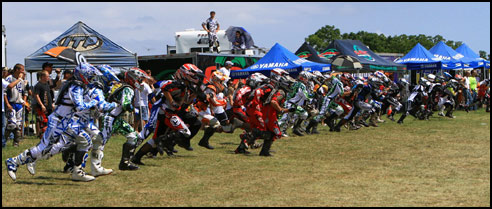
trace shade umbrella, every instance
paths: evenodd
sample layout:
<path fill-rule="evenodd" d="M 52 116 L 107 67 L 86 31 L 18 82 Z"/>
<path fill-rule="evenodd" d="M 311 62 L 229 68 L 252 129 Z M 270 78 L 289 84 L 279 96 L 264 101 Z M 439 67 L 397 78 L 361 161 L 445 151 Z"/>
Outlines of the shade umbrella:
<path fill-rule="evenodd" d="M 72 48 L 58 46 L 50 49 L 43 53 L 53 57 L 54 57 L 58 59 L 63 60 L 76 65 L 79 65 L 83 63 L 87 63 L 87 62 L 84 56 Z"/>
<path fill-rule="evenodd" d="M 245 41 L 244 45 L 245 43 L 246 48 L 252 48 L 250 47 L 254 46 L 254 42 L 252 38 L 250 33 L 246 31 L 243 27 L 231 26 L 225 31 L 225 33 L 227 37 L 230 42 L 235 42 L 236 32 L 237 31 L 239 31 L 240 32 L 242 36 L 244 36 Z"/>
<path fill-rule="evenodd" d="M 333 58 L 332 59 L 332 66 L 339 70 L 353 70 L 362 69 L 362 66 L 359 60 L 356 58 L 352 56 L 348 55 L 339 55 Z"/>

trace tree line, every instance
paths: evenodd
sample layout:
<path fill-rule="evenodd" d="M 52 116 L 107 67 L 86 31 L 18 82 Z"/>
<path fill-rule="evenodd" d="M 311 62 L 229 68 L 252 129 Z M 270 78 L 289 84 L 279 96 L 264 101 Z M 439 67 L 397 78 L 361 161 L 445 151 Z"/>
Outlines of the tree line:
<path fill-rule="evenodd" d="M 326 25 L 314 33 L 308 36 L 305 40 L 318 51 L 325 50 L 332 41 L 338 39 L 346 39 L 359 40 L 368 46 L 372 51 L 382 53 L 399 53 L 406 54 L 418 43 L 419 43 L 429 50 L 431 48 L 439 42 L 442 41 L 454 49 L 455 49 L 462 45 L 462 41 L 447 40 L 440 35 L 431 36 L 427 36 L 423 34 L 415 35 L 406 35 L 406 34 L 391 36 L 386 36 L 383 34 L 372 33 L 364 31 L 345 33 L 341 34 L 339 29 L 332 25 Z M 479 50 L 479 56 L 490 61 L 490 54 L 485 53 L 487 51 Z"/>

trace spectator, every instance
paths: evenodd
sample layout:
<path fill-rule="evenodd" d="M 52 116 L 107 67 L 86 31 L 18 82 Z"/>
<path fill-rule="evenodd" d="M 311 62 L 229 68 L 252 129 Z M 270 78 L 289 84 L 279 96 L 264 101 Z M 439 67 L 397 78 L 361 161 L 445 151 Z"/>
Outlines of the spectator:
<path fill-rule="evenodd" d="M 22 77 L 22 78 L 24 81 L 28 95 L 27 94 L 27 99 L 25 102 L 25 111 L 24 115 L 25 119 L 24 118 L 25 123 L 23 124 L 27 125 L 23 127 L 28 127 L 27 131 L 28 130 L 30 130 L 29 127 L 29 117 L 31 109 L 31 103 L 36 103 L 32 101 L 33 94 L 32 92 L 32 88 L 29 82 L 26 78 L 26 73 L 24 73 Z M 24 133 L 25 132 L 21 131 L 22 137 L 24 137 Z"/>
<path fill-rule="evenodd" d="M 73 74 L 73 70 L 69 69 L 65 69 L 63 72 L 63 79 L 59 80 L 58 81 L 56 84 L 56 88 L 54 89 L 59 90 L 61 90 L 59 89 L 63 86 L 64 82 L 65 82 L 71 78 Z"/>
<path fill-rule="evenodd" d="M 58 69 L 55 69 L 56 74 L 56 78 L 54 79 L 50 79 L 48 83 L 50 87 L 51 91 L 51 95 L 54 95 L 54 89 L 56 89 L 58 81 L 60 80 L 61 69 L 57 68 Z M 42 71 L 47 71 L 49 75 L 50 76 L 51 76 L 53 68 L 52 69 L 53 64 L 48 62 L 44 62 L 42 66 Z"/>
<path fill-rule="evenodd" d="M 217 35 L 217 31 L 221 30 L 220 29 L 220 25 L 217 19 L 215 19 L 215 13 L 216 12 L 212 11 L 210 13 L 210 19 L 209 17 L 206 21 L 202 23 L 202 26 L 205 31 L 207 31 L 209 40 L 209 50 L 212 54 L 214 45 L 216 45 L 217 49 L 217 53 L 220 53 L 220 47 Z"/>
<path fill-rule="evenodd" d="M 477 106 L 475 102 L 477 99 L 477 88 L 478 82 L 476 76 L 477 78 L 477 74 L 476 70 L 472 70 L 471 72 L 471 76 L 469 77 L 468 77 L 470 84 L 470 99 L 471 97 L 470 106 L 470 110 L 476 110 L 477 108 Z"/>
<path fill-rule="evenodd" d="M 150 78 L 151 76 L 151 71 L 152 70 L 148 69 L 145 71 L 149 76 Z"/>
<path fill-rule="evenodd" d="M 36 104 L 34 107 L 34 111 L 36 114 L 36 123 L 37 135 L 41 138 L 46 129 L 48 120 L 47 116 L 51 114 L 54 110 L 53 97 L 52 98 L 50 87 L 48 83 L 50 79 L 49 75 L 47 71 L 42 71 L 40 75 L 40 79 L 38 83 L 34 86 L 34 97 Z"/>
<path fill-rule="evenodd" d="M 240 31 L 236 31 L 235 36 L 235 41 L 233 43 L 233 54 L 239 54 L 237 53 L 244 49 L 246 48 L 245 43 L 245 38 L 241 33 Z"/>
<path fill-rule="evenodd" d="M 16 85 L 7 91 L 7 99 L 4 101 L 7 106 L 7 125 L 6 129 L 5 136 L 10 136 L 10 133 L 14 133 L 14 137 L 13 146 L 17 147 L 20 141 L 21 137 L 23 118 L 23 110 L 26 105 L 27 97 L 26 83 L 22 79 L 25 73 L 24 66 L 21 64 L 16 64 L 13 69 L 13 73 L 6 78 L 5 80 L 10 83 L 14 83 L 15 81 L 20 80 Z"/>
<path fill-rule="evenodd" d="M 226 61 L 225 64 L 226 65 L 218 70 L 223 73 L 225 76 L 226 74 L 226 81 L 225 79 L 224 83 L 224 85 L 225 83 L 227 88 L 227 83 L 229 80 L 231 68 L 232 68 L 233 64 L 231 61 Z"/>
<path fill-rule="evenodd" d="M 472 102 L 472 96 L 470 88 L 470 81 L 469 79 L 470 75 L 470 71 L 465 71 L 465 75 L 463 79 L 464 81 L 464 87 L 463 91 L 466 103 L 465 104 L 465 108 L 466 112 L 469 112 Z"/>
<path fill-rule="evenodd" d="M 5 133 L 6 125 L 5 104 L 5 101 L 7 101 L 7 97 L 6 90 L 9 89 L 10 89 L 17 85 L 21 80 L 22 79 L 17 79 L 17 80 L 11 83 L 10 83 L 4 79 L 9 75 L 9 69 L 6 67 L 5 66 L 2 70 L 2 147 L 3 149 L 6 145 L 6 139 L 8 136 L 7 137 Z"/>
<path fill-rule="evenodd" d="M 143 126 L 145 126 L 149 118 L 149 114 L 148 97 L 152 92 L 152 90 L 148 83 L 148 79 L 144 79 L 141 85 L 141 89 L 135 89 L 135 98 L 134 105 L 137 110 L 135 111 L 134 124 L 134 129 L 140 132 L 141 131 Z"/>

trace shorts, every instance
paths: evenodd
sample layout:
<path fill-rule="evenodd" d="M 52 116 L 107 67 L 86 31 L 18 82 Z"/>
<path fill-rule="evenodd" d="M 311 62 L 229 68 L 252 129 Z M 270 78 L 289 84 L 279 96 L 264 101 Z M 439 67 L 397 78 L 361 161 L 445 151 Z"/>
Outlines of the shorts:
<path fill-rule="evenodd" d="M 147 106 L 142 106 L 141 108 L 137 107 L 135 113 L 135 120 L 141 120 L 139 119 L 146 121 L 150 120 L 149 119 L 149 110 Z M 140 114 L 139 113 L 141 109 L 142 114 L 142 118 L 140 118 Z"/>

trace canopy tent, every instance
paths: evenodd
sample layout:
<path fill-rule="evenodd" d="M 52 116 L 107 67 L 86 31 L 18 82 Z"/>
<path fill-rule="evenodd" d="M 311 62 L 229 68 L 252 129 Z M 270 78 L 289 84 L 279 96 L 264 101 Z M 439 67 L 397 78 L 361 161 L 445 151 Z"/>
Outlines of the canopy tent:
<path fill-rule="evenodd" d="M 32 54 L 25 58 L 25 70 L 29 72 L 42 70 L 42 64 L 45 62 L 53 63 L 53 68 L 74 68 L 76 65 L 49 56 L 43 53 L 50 49 L 59 46 L 70 47 L 82 54 L 88 62 L 94 65 L 107 64 L 115 68 L 126 67 L 137 67 L 138 65 L 136 53 L 135 54 L 111 41 L 111 40 L 100 34 L 80 21 L 74 25 L 58 37 Z"/>
<path fill-rule="evenodd" d="M 447 64 L 443 64 L 441 59 L 436 57 L 424 47 L 419 43 L 417 43 L 405 56 L 395 61 L 397 63 L 406 65 L 408 70 L 416 70 L 439 69 L 443 69 L 443 66 L 447 66 Z"/>
<path fill-rule="evenodd" d="M 464 43 L 462 45 L 458 47 L 455 51 L 458 53 L 462 54 L 464 57 L 469 59 L 472 60 L 469 64 L 469 67 L 473 68 L 477 68 L 484 67 L 485 65 L 485 59 L 482 58 L 477 54 L 470 48 Z"/>
<path fill-rule="evenodd" d="M 253 65 L 245 69 L 241 70 L 231 71 L 230 77 L 234 79 L 245 78 L 254 73 L 259 72 L 269 77 L 271 69 L 280 68 L 286 70 L 293 77 L 297 76 L 302 70 L 313 71 L 318 71 L 325 72 L 330 70 L 330 64 L 324 64 L 312 62 L 302 58 L 297 57 L 296 55 L 289 51 L 278 43 L 276 43 L 264 56 Z"/>
<path fill-rule="evenodd" d="M 294 54 L 299 57 L 313 62 L 327 64 L 331 64 L 331 60 L 326 58 L 325 57 L 320 55 L 313 47 L 306 42 L 304 42 L 301 46 Z"/>
<path fill-rule="evenodd" d="M 321 54 L 323 56 L 329 59 L 335 56 L 340 55 L 349 55 L 358 58 L 363 67 L 359 72 L 373 72 L 378 70 L 382 70 L 388 72 L 401 72 L 406 71 L 406 66 L 401 64 L 397 64 L 389 61 L 383 58 L 376 54 L 364 45 L 361 41 L 357 40 L 333 40 L 330 44 Z"/>
<path fill-rule="evenodd" d="M 468 58 L 465 58 L 462 54 L 458 53 L 450 47 L 446 45 L 443 41 L 440 41 L 439 43 L 432 47 L 429 51 L 430 52 L 436 57 L 441 59 L 443 63 L 447 62 L 448 65 L 446 66 L 443 65 L 443 69 L 450 69 L 459 70 L 463 69 L 463 64 L 467 64 L 468 65 L 473 61 Z"/>

